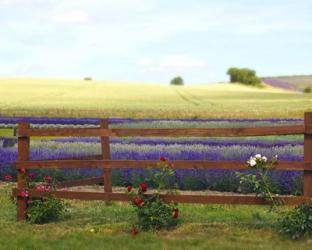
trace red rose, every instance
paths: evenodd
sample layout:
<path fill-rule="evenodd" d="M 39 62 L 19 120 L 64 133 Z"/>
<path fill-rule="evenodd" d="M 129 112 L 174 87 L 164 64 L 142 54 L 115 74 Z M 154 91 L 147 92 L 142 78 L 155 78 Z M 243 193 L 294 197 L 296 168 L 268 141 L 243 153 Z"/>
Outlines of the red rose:
<path fill-rule="evenodd" d="M 163 156 L 161 156 L 160 159 L 160 161 L 167 161 L 167 158 Z"/>
<path fill-rule="evenodd" d="M 5 181 L 12 181 L 12 176 L 10 175 L 5 175 L 4 178 Z"/>
<path fill-rule="evenodd" d="M 136 236 L 139 232 L 137 228 L 133 227 L 131 232 L 133 236 Z"/>
<path fill-rule="evenodd" d="M 47 175 L 46 176 L 45 175 L 43 179 L 48 182 L 52 181 L 52 177 Z"/>
<path fill-rule="evenodd" d="M 24 191 L 20 192 L 18 196 L 22 198 L 28 198 L 29 196 L 29 195 L 28 191 Z"/>
<path fill-rule="evenodd" d="M 179 215 L 179 211 L 178 208 L 174 208 L 172 213 L 172 217 L 175 219 L 177 219 Z"/>
<path fill-rule="evenodd" d="M 26 173 L 26 169 L 24 168 L 20 168 L 18 171 L 21 173 Z"/>
<path fill-rule="evenodd" d="M 139 185 L 142 192 L 146 192 L 148 187 L 146 183 L 142 183 Z"/>
<path fill-rule="evenodd" d="M 136 197 L 136 199 L 135 197 L 133 201 L 136 206 L 143 206 L 144 202 L 144 200 L 138 197 Z"/>
<path fill-rule="evenodd" d="M 132 186 L 130 184 L 127 188 L 127 191 L 130 192 L 132 191 Z"/>

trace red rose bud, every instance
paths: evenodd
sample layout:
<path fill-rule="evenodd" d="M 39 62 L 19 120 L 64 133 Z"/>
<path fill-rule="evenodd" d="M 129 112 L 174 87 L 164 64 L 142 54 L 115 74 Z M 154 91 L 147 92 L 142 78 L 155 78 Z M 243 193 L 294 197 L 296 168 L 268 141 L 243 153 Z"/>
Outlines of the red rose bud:
<path fill-rule="evenodd" d="M 136 199 L 135 197 L 133 201 L 136 206 L 143 206 L 144 202 L 144 200 L 138 197 L 136 197 Z"/>
<path fill-rule="evenodd" d="M 33 173 L 29 173 L 28 176 L 31 180 L 34 180 L 35 179 L 35 175 Z"/>
<path fill-rule="evenodd" d="M 179 212 L 178 208 L 174 208 L 176 209 L 173 209 L 172 216 L 174 219 L 178 218 L 179 214 Z"/>
<path fill-rule="evenodd" d="M 163 156 L 161 156 L 160 159 L 160 161 L 167 161 L 167 158 Z"/>
<path fill-rule="evenodd" d="M 131 231 L 132 235 L 135 236 L 139 233 L 138 229 L 134 227 L 133 227 Z"/>
<path fill-rule="evenodd" d="M 48 176 L 44 176 L 44 180 L 48 182 L 52 181 L 52 177 L 47 175 Z"/>
<path fill-rule="evenodd" d="M 12 181 L 12 176 L 10 175 L 5 175 L 4 178 L 5 181 Z"/>
<path fill-rule="evenodd" d="M 29 196 L 28 191 L 23 191 L 21 192 L 20 192 L 18 196 L 22 198 L 28 198 Z"/>
<path fill-rule="evenodd" d="M 26 169 L 24 168 L 20 168 L 18 171 L 21 173 L 26 173 Z"/>
<path fill-rule="evenodd" d="M 146 183 L 142 183 L 139 185 L 141 190 L 143 191 L 141 192 L 146 192 L 148 187 Z"/>
<path fill-rule="evenodd" d="M 127 191 L 130 192 L 132 191 L 132 186 L 130 184 L 127 188 Z"/>

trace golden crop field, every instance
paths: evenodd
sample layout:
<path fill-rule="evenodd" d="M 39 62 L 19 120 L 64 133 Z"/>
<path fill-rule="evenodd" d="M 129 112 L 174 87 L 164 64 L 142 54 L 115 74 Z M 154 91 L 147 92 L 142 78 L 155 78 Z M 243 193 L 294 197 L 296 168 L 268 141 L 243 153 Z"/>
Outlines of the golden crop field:
<path fill-rule="evenodd" d="M 0 78 L 0 116 L 38 116 L 81 117 L 108 117 L 163 118 L 302 118 L 305 111 L 312 111 L 312 95 L 278 89 L 270 87 L 256 88 L 235 84 L 223 83 L 200 85 L 172 86 L 161 84 L 125 83 L 105 81 L 61 80 L 10 78 Z"/>

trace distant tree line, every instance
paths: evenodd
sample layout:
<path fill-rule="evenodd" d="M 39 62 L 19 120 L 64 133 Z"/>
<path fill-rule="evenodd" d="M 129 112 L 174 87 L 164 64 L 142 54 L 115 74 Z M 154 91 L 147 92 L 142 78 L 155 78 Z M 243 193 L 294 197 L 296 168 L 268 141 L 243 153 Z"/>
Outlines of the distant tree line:
<path fill-rule="evenodd" d="M 256 75 L 256 71 L 248 68 L 237 68 L 233 67 L 228 69 L 227 73 L 230 77 L 230 82 L 233 83 L 240 83 L 253 86 L 260 85 L 261 81 Z"/>

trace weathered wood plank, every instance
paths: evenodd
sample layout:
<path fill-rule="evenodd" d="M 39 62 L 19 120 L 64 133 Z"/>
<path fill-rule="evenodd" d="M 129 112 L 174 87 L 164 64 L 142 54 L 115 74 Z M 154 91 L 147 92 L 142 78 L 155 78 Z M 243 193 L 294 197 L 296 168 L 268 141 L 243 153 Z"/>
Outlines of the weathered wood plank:
<path fill-rule="evenodd" d="M 245 128 L 218 128 L 194 129 L 190 128 L 184 129 L 112 129 L 110 134 L 113 136 L 120 136 L 118 137 L 127 136 L 158 136 L 171 137 L 180 136 L 187 137 L 185 136 L 196 137 L 225 137 L 248 136 L 254 136 L 277 135 L 284 135 L 299 134 L 303 134 L 305 130 L 303 125 L 293 125 L 291 126 L 275 126 L 267 127 Z"/>
<path fill-rule="evenodd" d="M 92 168 L 143 168 L 156 167 L 159 162 L 158 160 L 43 160 L 41 161 L 19 161 L 15 164 L 17 169 L 24 167 L 25 168 Z M 199 161 L 189 160 L 191 161 L 183 160 L 177 160 L 175 161 L 170 161 L 172 168 L 179 169 L 230 169 L 239 170 L 248 169 L 246 162 L 242 161 L 205 161 L 197 160 Z M 274 169 L 281 170 L 312 170 L 312 162 L 307 162 L 281 161 Z"/>
<path fill-rule="evenodd" d="M 45 136 L 50 137 L 48 136 L 55 137 L 71 136 L 74 137 L 89 137 L 104 136 L 108 136 L 110 132 L 106 129 L 96 128 L 31 128 L 27 129 L 23 129 L 18 131 L 18 135 L 19 137 L 28 136 Z"/>
<path fill-rule="evenodd" d="M 255 204 L 262 205 L 269 204 L 262 199 L 253 195 L 161 195 L 162 199 L 167 202 L 191 203 L 208 204 L 244 204 L 248 205 Z M 57 198 L 71 199 L 88 200 L 119 201 L 130 201 L 131 197 L 124 193 L 110 193 L 88 192 L 62 191 L 56 191 L 52 192 Z M 285 205 L 292 205 L 299 204 L 305 202 L 312 202 L 312 197 L 294 196 L 279 196 L 278 198 L 282 200 Z M 46 193 L 40 191 L 34 190 L 30 190 L 28 194 L 32 197 L 40 197 Z M 19 192 L 19 189 L 14 189 L 12 194 L 16 196 Z"/>
<path fill-rule="evenodd" d="M 29 159 L 30 143 L 29 137 L 19 137 L 18 140 L 18 161 L 28 161 Z M 17 201 L 17 219 L 21 221 L 26 219 L 27 205 L 27 201 L 23 198 L 18 198 Z M 27 170 L 26 173 L 21 173 L 21 171 L 17 171 L 17 187 L 21 190 L 25 189 L 27 186 L 27 178 L 26 180 Z M 25 122 L 22 122 L 18 124 L 18 130 L 27 130 L 30 126 L 30 124 Z M 20 167 L 23 168 L 23 166 Z"/>
<path fill-rule="evenodd" d="M 109 137 L 107 136 L 101 136 L 101 143 L 102 159 L 105 160 L 110 160 L 110 150 Z M 104 192 L 112 193 L 112 184 L 111 169 L 109 168 L 104 168 L 104 177 L 103 175 L 104 181 Z M 103 129 L 108 129 L 109 124 L 108 119 L 102 119 L 101 122 L 100 127 Z"/>
<path fill-rule="evenodd" d="M 311 162 L 312 160 L 312 134 L 308 134 L 306 130 L 306 132 L 304 136 L 304 161 L 307 162 Z M 309 170 L 304 171 L 304 196 L 308 197 L 312 197 L 312 171 L 311 169 Z M 312 112 L 307 112 L 309 113 L 305 113 L 305 120 L 304 118 L 306 128 L 311 127 L 312 125 Z"/>
<path fill-rule="evenodd" d="M 110 136 L 114 137 L 133 136 L 151 137 L 155 136 L 170 137 L 219 137 L 253 136 L 278 135 L 283 135 L 302 134 L 306 131 L 304 125 L 292 125 L 290 126 L 275 126 L 267 127 L 245 128 L 193 128 L 195 129 L 189 128 L 185 129 L 181 128 L 173 129 L 115 129 L 93 128 L 50 128 L 52 129 L 35 128 L 23 129 L 18 131 L 18 136 L 22 137 L 25 136 L 72 136 L 89 137 L 98 136 L 105 137 Z M 312 133 L 308 128 L 305 133 Z"/>

